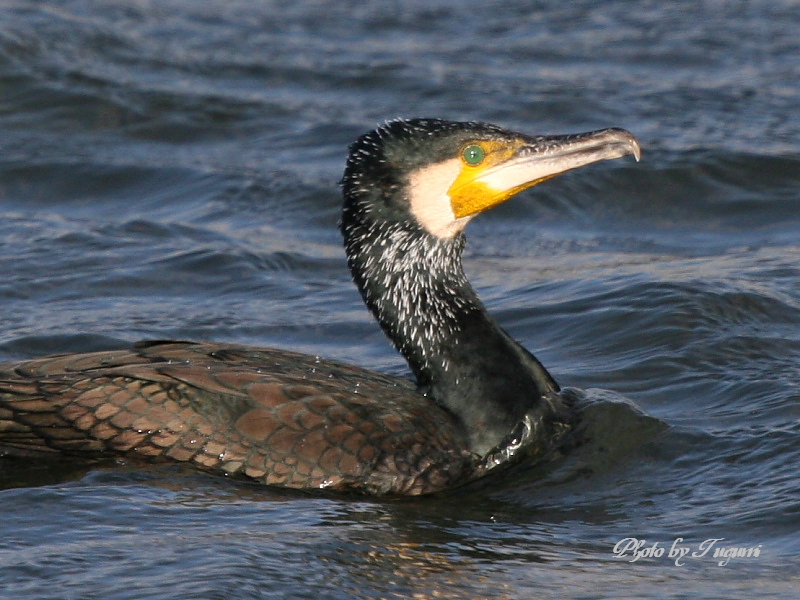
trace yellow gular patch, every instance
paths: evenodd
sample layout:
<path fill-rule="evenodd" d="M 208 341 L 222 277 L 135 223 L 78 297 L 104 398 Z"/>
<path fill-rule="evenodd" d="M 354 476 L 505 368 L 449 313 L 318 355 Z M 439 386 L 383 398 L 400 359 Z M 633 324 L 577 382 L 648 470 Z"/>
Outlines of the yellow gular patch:
<path fill-rule="evenodd" d="M 498 168 L 509 162 L 524 143 L 521 139 L 510 142 L 484 141 L 479 140 L 465 144 L 460 153 L 461 172 L 448 190 L 452 211 L 457 219 L 477 214 L 505 201 L 517 193 L 537 183 L 528 181 L 520 182 L 497 176 Z M 470 164 L 470 159 L 474 160 L 476 146 L 483 152 L 483 159 L 477 164 Z M 495 177 L 486 177 L 494 173 Z"/>

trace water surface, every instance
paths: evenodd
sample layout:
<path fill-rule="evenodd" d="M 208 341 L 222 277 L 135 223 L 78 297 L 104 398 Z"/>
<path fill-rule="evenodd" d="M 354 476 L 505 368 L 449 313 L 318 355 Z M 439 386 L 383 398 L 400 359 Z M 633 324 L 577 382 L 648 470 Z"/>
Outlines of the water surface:
<path fill-rule="evenodd" d="M 8 598 L 155 599 L 200 598 L 787 598 L 796 590 L 800 536 L 800 241 L 800 12 L 791 0 L 677 2 L 487 2 L 468 6 L 451 0 L 379 2 L 7 1 L 0 6 L 0 360 L 120 347 L 141 339 L 200 339 L 281 347 L 353 362 L 394 375 L 407 372 L 363 307 L 349 279 L 336 226 L 340 204 L 338 187 L 348 142 L 387 118 L 421 116 L 490 121 L 529 133 L 565 133 L 619 125 L 637 134 L 644 148 L 643 160 L 599 164 L 545 183 L 470 224 L 466 268 L 483 299 L 506 329 L 533 351 L 563 385 L 586 389 L 589 442 L 562 462 L 522 469 L 496 482 L 431 499 L 383 501 L 286 493 L 167 467 L 151 468 L 111 463 L 89 468 L 1 467 L 0 588 Z M 717 544 L 759 549 L 759 556 L 721 561 L 706 555 L 676 564 L 667 551 L 679 538 L 694 551 L 707 539 L 725 538 Z M 633 561 L 613 555 L 616 542 L 631 537 L 665 548 L 664 555 Z"/>

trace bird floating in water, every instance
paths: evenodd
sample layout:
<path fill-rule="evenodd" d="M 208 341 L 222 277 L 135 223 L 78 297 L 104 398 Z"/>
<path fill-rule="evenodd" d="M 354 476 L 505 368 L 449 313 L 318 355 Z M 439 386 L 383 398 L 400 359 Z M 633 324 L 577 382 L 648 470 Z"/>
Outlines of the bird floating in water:
<path fill-rule="evenodd" d="M 573 135 L 529 136 L 483 123 L 415 119 L 392 121 L 361 137 L 351 147 L 342 182 L 344 200 L 341 225 L 349 268 L 366 305 L 410 367 L 416 382 L 287 351 L 214 343 L 145 341 L 128 350 L 62 355 L 0 365 L 0 456 L 38 458 L 71 456 L 95 459 L 111 456 L 190 463 L 206 471 L 247 478 L 273 486 L 380 494 L 419 495 L 457 487 L 521 458 L 538 461 L 557 450 L 574 421 L 571 403 L 539 361 L 505 332 L 487 312 L 462 271 L 463 230 L 474 216 L 553 176 L 601 160 L 640 155 L 639 144 L 629 132 L 615 128 Z"/>

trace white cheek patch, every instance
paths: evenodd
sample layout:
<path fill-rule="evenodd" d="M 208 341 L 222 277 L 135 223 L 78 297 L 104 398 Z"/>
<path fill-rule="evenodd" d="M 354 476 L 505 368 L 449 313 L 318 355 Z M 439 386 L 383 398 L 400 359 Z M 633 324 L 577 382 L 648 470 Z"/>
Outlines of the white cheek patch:
<path fill-rule="evenodd" d="M 418 169 L 409 176 L 409 190 L 410 210 L 412 215 L 423 228 L 431 234 L 441 238 L 451 238 L 463 230 L 471 217 L 456 219 L 452 208 L 451 201 L 448 191 L 462 171 L 462 162 L 458 159 L 452 159 Z"/>

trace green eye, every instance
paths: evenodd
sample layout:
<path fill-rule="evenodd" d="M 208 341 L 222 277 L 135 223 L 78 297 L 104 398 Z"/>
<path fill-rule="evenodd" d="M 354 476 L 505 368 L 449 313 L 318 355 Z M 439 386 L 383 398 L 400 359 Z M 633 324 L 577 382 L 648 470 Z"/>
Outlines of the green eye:
<path fill-rule="evenodd" d="M 473 144 L 465 147 L 462 153 L 463 160 L 470 166 L 475 166 L 481 163 L 485 157 L 485 152 L 483 148 L 478 145 Z"/>

